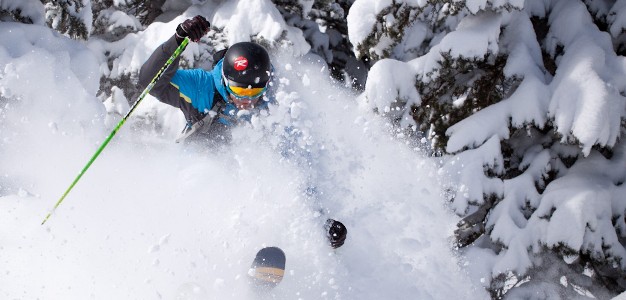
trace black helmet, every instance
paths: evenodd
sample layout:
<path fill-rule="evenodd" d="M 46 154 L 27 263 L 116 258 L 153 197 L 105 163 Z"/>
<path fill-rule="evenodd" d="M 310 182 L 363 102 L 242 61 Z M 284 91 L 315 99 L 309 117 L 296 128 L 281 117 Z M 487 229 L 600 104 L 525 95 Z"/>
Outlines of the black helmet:
<path fill-rule="evenodd" d="M 254 88 L 265 87 L 270 79 L 272 67 L 268 53 L 262 46 L 251 42 L 240 42 L 233 45 L 226 51 L 223 62 L 223 76 L 228 80 L 230 85 Z"/>

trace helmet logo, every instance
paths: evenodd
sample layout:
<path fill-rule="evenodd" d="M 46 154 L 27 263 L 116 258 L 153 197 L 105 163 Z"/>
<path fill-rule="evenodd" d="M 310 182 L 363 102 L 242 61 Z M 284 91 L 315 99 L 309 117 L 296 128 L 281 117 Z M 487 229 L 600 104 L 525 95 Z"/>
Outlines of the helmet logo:
<path fill-rule="evenodd" d="M 248 65 L 248 61 L 245 57 L 241 56 L 238 56 L 234 61 L 234 69 L 238 71 L 242 71 L 246 69 Z"/>

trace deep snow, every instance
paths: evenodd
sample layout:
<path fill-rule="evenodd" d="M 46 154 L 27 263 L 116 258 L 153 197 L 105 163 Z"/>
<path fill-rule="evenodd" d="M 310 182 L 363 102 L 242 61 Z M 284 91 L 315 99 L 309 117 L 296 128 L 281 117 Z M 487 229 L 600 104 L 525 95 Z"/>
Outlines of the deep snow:
<path fill-rule="evenodd" d="M 488 299 L 483 287 L 473 286 L 449 239 L 458 218 L 449 213 L 439 187 L 438 162 L 390 132 L 389 124 L 366 109 L 359 109 L 356 96 L 332 82 L 324 66 L 301 59 L 277 55 L 277 106 L 272 106 L 269 115 L 253 119 L 252 125 L 235 128 L 233 144 L 213 150 L 199 145 L 186 146 L 172 142 L 181 125 L 180 112 L 148 97 L 137 114 L 162 109 L 165 122 L 156 131 L 140 124 L 144 120 L 132 116 L 45 225 L 40 222 L 107 135 L 120 116 L 104 113 L 107 108 L 94 96 L 99 77 L 85 75 L 86 69 L 98 73 L 95 58 L 80 44 L 27 25 L 0 23 L 0 33 L 27 36 L 15 43 L 0 46 L 0 87 L 4 89 L 0 122 L 0 299 L 257 299 L 249 290 L 245 276 L 256 251 L 265 246 L 280 246 L 287 254 L 287 274 L 270 299 Z M 328 246 L 321 226 L 328 216 L 344 221 L 349 231 L 345 246 L 335 251 Z"/>

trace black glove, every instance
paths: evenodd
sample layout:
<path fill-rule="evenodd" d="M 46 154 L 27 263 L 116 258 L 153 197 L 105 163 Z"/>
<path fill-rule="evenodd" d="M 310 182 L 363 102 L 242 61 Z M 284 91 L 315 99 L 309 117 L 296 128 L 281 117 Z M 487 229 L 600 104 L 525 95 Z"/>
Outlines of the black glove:
<path fill-rule="evenodd" d="M 347 230 L 345 226 L 340 222 L 332 219 L 328 219 L 325 224 L 325 228 L 327 231 L 327 236 L 329 239 L 331 245 L 334 249 L 341 247 L 344 243 L 346 239 L 347 235 Z"/>
<path fill-rule="evenodd" d="M 185 21 L 177 26 L 176 31 L 176 39 L 179 45 L 181 44 L 185 37 L 189 37 L 192 42 L 198 42 L 202 36 L 204 36 L 208 31 L 210 27 L 210 23 L 202 16 L 198 15 L 193 18 L 185 20 Z"/>

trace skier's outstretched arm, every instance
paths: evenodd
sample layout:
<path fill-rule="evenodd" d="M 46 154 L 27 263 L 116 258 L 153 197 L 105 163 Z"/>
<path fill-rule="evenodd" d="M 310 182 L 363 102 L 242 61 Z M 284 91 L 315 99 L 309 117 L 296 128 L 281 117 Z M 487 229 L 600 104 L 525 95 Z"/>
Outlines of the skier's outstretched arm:
<path fill-rule="evenodd" d="M 207 33 L 210 27 L 210 23 L 202 16 L 198 16 L 187 20 L 177 26 L 175 34 L 170 37 L 167 41 L 159 46 L 142 66 L 139 75 L 139 82 L 140 86 L 145 88 L 160 69 L 186 37 L 196 42 Z M 172 78 L 178 69 L 180 58 L 177 58 L 164 73 L 160 79 L 151 90 L 150 94 L 162 102 L 166 103 L 178 108 L 181 108 L 180 94 L 178 88 L 170 83 Z"/>
<path fill-rule="evenodd" d="M 155 49 L 147 61 L 141 67 L 139 75 L 139 84 L 143 89 L 147 86 L 155 75 L 165 63 L 178 46 L 175 35 L 172 35 L 167 41 Z M 163 74 L 159 81 L 156 82 L 155 85 L 150 92 L 150 94 L 158 99 L 162 102 L 169 104 L 175 107 L 179 107 L 179 90 L 174 86 L 169 83 L 178 69 L 180 58 L 176 58 L 167 70 Z"/>

